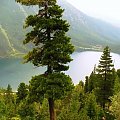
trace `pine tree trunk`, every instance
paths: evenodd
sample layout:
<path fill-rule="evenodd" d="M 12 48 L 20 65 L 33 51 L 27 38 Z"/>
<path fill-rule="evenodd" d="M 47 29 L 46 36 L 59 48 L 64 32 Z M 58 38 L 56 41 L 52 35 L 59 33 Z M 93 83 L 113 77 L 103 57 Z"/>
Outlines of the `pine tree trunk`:
<path fill-rule="evenodd" d="M 49 105 L 49 110 L 50 116 L 50 120 L 55 120 L 55 116 L 54 107 L 54 100 L 51 98 L 48 99 Z"/>

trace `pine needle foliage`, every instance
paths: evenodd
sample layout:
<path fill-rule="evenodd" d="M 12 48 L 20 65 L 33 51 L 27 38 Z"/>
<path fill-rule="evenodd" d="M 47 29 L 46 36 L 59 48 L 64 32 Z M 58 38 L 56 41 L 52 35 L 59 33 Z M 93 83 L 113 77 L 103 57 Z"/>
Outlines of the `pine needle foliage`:
<path fill-rule="evenodd" d="M 112 62 L 112 56 L 110 54 L 110 50 L 108 46 L 107 45 L 104 49 L 103 54 L 101 56 L 97 70 L 98 74 L 98 89 L 97 94 L 99 103 L 100 103 L 104 110 L 105 108 L 105 104 L 109 102 L 110 102 L 109 97 L 113 95 L 114 82 L 113 73 L 113 68 L 114 66 Z"/>

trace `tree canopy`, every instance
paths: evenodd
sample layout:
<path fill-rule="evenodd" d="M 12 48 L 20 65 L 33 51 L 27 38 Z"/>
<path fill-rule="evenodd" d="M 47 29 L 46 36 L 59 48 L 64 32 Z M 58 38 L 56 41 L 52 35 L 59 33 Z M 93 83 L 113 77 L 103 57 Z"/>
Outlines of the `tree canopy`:
<path fill-rule="evenodd" d="M 98 91 L 97 96 L 98 94 L 98 100 L 103 108 L 105 108 L 105 103 L 110 102 L 109 97 L 113 95 L 114 81 L 115 81 L 113 77 L 113 68 L 114 66 L 112 62 L 112 58 L 110 54 L 110 50 L 108 46 L 107 45 L 104 49 L 103 54 L 101 56 L 97 70 L 98 74 L 98 89 L 99 87 Z"/>
<path fill-rule="evenodd" d="M 30 82 L 30 89 L 29 93 L 31 97 L 31 99 L 35 101 L 38 100 L 39 102 L 47 96 L 48 102 L 49 102 L 50 120 L 55 120 L 54 106 L 54 102 L 55 100 L 60 98 L 65 95 L 66 92 L 72 90 L 73 86 L 72 81 L 69 77 L 62 73 L 61 72 L 69 69 L 69 65 L 65 65 L 68 63 L 72 60 L 70 55 L 74 52 L 74 48 L 70 42 L 70 38 L 66 35 L 66 31 L 67 33 L 69 29 L 69 23 L 68 25 L 67 21 L 62 19 L 62 15 L 64 11 L 56 4 L 56 0 L 33 0 L 17 0 L 17 2 L 19 2 L 25 5 L 38 5 L 39 9 L 38 14 L 34 15 L 29 15 L 26 19 L 25 24 L 25 28 L 32 27 L 31 31 L 26 34 L 26 37 L 23 43 L 25 44 L 32 43 L 33 43 L 33 48 L 24 58 L 26 63 L 27 62 L 31 62 L 36 66 L 46 66 L 46 70 L 44 74 L 33 77 L 31 81 Z"/>

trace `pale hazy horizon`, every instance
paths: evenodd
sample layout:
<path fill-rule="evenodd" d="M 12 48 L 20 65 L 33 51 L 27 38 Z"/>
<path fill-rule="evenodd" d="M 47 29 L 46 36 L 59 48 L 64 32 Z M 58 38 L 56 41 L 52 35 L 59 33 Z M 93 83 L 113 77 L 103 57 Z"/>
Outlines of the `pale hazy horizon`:
<path fill-rule="evenodd" d="M 115 25 L 118 25 L 120 28 L 120 0 L 65 0 L 68 1 L 70 3 L 78 9 L 88 15 L 102 20 L 109 22 Z"/>

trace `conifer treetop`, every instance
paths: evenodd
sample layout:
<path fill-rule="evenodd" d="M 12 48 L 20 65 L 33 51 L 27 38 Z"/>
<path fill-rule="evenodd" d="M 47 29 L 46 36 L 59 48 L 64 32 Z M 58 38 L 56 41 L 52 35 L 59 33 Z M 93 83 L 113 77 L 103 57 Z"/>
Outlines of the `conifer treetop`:
<path fill-rule="evenodd" d="M 43 6 L 45 2 L 50 2 L 48 3 L 52 2 L 50 3 L 55 2 L 57 1 L 55 0 L 16 0 L 16 2 L 18 2 L 22 4 L 27 6 L 34 5 L 42 5 L 43 3 Z"/>

